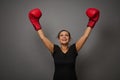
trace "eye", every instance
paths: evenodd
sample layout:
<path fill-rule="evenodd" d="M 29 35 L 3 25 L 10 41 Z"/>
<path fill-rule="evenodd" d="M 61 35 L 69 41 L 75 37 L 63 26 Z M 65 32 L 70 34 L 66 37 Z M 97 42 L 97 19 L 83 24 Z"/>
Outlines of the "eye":
<path fill-rule="evenodd" d="M 63 34 L 59 35 L 62 36 L 63 36 Z"/>
<path fill-rule="evenodd" d="M 65 34 L 65 36 L 70 36 L 67 34 Z"/>

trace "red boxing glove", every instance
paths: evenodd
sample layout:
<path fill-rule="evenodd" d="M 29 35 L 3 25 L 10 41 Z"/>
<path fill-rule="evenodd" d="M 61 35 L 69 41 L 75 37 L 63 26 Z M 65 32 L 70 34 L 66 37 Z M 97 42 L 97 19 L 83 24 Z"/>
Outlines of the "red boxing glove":
<path fill-rule="evenodd" d="M 36 8 L 34 9 L 32 9 L 29 13 L 28 15 L 30 20 L 36 31 L 37 31 L 41 29 L 41 26 L 39 22 L 40 17 L 42 16 L 42 11 L 41 13 L 40 9 Z"/>
<path fill-rule="evenodd" d="M 99 19 L 99 15 L 100 13 L 98 9 L 94 8 L 89 8 L 86 10 L 86 14 L 89 18 L 89 21 L 87 25 L 89 27 L 93 28 L 98 20 Z"/>

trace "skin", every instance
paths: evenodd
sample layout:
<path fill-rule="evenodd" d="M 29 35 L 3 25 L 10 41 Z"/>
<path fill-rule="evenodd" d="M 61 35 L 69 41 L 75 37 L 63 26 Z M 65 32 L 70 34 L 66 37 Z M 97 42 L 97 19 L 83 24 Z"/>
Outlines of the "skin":
<path fill-rule="evenodd" d="M 60 44 L 61 50 L 62 50 L 64 54 L 68 51 L 69 47 L 70 46 L 68 46 L 70 41 L 70 37 L 69 37 L 67 32 L 66 31 L 62 31 L 64 32 L 61 32 L 59 37 L 58 40 Z M 80 50 L 88 38 L 92 30 L 92 28 L 88 26 L 88 28 L 87 26 L 83 34 L 75 43 L 77 51 L 81 51 Z M 44 44 L 53 55 L 54 49 L 54 45 L 45 35 L 42 29 L 38 30 L 37 32 L 40 38 Z"/>
<path fill-rule="evenodd" d="M 68 33 L 69 32 L 64 31 L 63 30 L 60 34 L 58 39 L 60 44 L 61 44 L 61 49 L 63 53 L 66 53 L 68 51 L 69 47 L 70 46 L 68 46 L 70 41 L 70 37 Z"/>

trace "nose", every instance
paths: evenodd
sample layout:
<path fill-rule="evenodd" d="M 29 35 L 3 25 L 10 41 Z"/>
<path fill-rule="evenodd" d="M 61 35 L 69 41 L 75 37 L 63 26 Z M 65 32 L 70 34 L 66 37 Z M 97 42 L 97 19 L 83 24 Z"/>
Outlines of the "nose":
<path fill-rule="evenodd" d="M 65 34 L 63 37 L 64 38 L 66 38 Z"/>

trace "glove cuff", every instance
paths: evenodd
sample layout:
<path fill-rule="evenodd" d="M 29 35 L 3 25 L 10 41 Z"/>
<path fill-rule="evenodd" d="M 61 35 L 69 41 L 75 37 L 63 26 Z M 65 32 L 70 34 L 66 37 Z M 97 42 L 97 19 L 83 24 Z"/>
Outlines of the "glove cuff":
<path fill-rule="evenodd" d="M 94 27 L 96 23 L 96 21 L 89 21 L 87 25 L 87 27 L 89 27 L 94 28 Z"/>
<path fill-rule="evenodd" d="M 33 24 L 33 25 L 36 31 L 40 30 L 42 28 L 40 23 L 37 23 Z"/>

